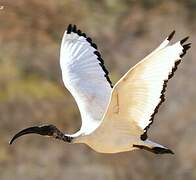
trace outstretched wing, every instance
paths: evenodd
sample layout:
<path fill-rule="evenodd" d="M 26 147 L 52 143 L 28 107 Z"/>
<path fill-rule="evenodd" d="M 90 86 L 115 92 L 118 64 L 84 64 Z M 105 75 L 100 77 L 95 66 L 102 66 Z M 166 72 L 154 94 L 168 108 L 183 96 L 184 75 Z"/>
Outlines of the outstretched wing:
<path fill-rule="evenodd" d="M 164 94 L 168 80 L 168 79 L 172 77 L 182 57 L 190 47 L 190 44 L 182 44 L 189 38 L 184 38 L 184 39 L 172 45 L 168 45 L 171 35 L 158 47 L 158 48 L 145 58 L 128 71 L 117 83 L 114 87 L 112 93 L 111 99 L 106 113 L 104 116 L 103 122 L 98 129 L 104 129 L 108 132 L 108 127 L 114 127 L 124 133 L 128 131 L 134 135 L 140 136 L 142 140 L 147 140 L 147 131 L 150 125 L 152 124 L 154 116 L 157 112 L 160 105 L 164 100 Z"/>
<path fill-rule="evenodd" d="M 99 52 L 98 52 L 96 44 L 92 42 L 91 38 L 87 37 L 85 33 L 81 32 L 81 30 L 77 29 L 75 25 L 69 25 L 67 29 L 64 34 L 62 41 L 60 55 L 60 64 L 62 71 L 63 80 L 64 84 L 76 100 L 78 106 L 81 114 L 82 120 L 82 125 L 81 129 L 85 133 L 89 133 L 95 129 L 99 124 L 107 107 L 111 93 L 112 88 L 112 84 L 109 78 L 108 73 L 104 65 L 104 62 Z"/>

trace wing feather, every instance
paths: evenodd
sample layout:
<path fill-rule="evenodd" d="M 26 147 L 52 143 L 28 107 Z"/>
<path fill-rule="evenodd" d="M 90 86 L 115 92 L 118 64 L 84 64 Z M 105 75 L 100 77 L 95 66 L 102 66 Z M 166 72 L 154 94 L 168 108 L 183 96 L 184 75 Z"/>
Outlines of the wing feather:
<path fill-rule="evenodd" d="M 87 35 L 77 28 L 75 25 L 69 25 L 67 29 L 64 34 L 61 46 L 60 63 L 62 71 L 63 81 L 68 90 L 69 90 L 75 99 L 79 108 L 81 114 L 82 120 L 82 124 L 81 131 L 87 134 L 94 130 L 99 124 L 107 107 L 111 93 L 112 88 L 112 84 L 107 71 L 105 67 L 104 62 L 99 52 L 98 52 L 96 44 L 92 42 L 92 39 L 85 36 Z"/>
<path fill-rule="evenodd" d="M 112 94 L 108 108 L 106 112 L 102 123 L 98 129 L 105 130 L 109 127 L 117 127 L 117 125 L 121 127 L 124 126 L 125 130 L 129 126 L 129 132 L 135 135 L 139 135 L 142 140 L 147 140 L 147 131 L 153 121 L 154 116 L 157 112 L 159 107 L 165 98 L 164 94 L 167 86 L 168 79 L 172 77 L 176 69 L 182 58 L 190 47 L 190 44 L 182 45 L 189 38 L 186 38 L 172 45 L 168 45 L 168 40 L 170 40 L 172 35 L 170 35 L 158 48 L 145 58 L 128 71 L 116 84 L 113 89 Z M 113 129 L 114 131 L 118 129 Z"/>

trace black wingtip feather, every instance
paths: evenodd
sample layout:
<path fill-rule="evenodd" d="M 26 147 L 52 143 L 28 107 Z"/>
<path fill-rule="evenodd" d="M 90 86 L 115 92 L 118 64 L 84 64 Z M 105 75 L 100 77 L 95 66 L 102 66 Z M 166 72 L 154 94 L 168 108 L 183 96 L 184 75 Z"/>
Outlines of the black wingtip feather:
<path fill-rule="evenodd" d="M 85 33 L 81 33 L 81 37 L 82 36 L 86 38 L 86 34 Z"/>
<path fill-rule="evenodd" d="M 167 39 L 169 41 L 172 39 L 175 33 L 175 30 L 171 32 Z"/>
<path fill-rule="evenodd" d="M 181 58 L 186 54 L 187 50 L 191 47 L 191 43 L 186 43 L 188 44 L 182 45 L 183 46 L 183 50 L 181 51 L 183 51 L 181 55 L 180 54 L 180 58 Z M 184 42 L 185 42 L 185 41 L 184 40 Z"/>
<path fill-rule="evenodd" d="M 100 57 L 96 58 L 103 64 L 104 64 L 104 60 Z"/>
<path fill-rule="evenodd" d="M 189 39 L 189 36 L 186 37 L 180 41 L 180 43 L 181 45 Z"/>
<path fill-rule="evenodd" d="M 144 141 L 148 138 L 147 134 L 147 130 L 145 130 L 145 131 L 140 137 L 141 140 Z"/>
<path fill-rule="evenodd" d="M 137 145 L 133 144 L 133 147 L 137 147 L 136 148 L 145 150 L 156 154 L 173 154 L 175 153 L 171 150 L 167 148 L 161 147 L 150 147 L 143 145 Z"/>
<path fill-rule="evenodd" d="M 153 153 L 158 154 L 174 154 L 174 152 L 172 150 L 164 148 L 158 147 L 153 147 L 152 150 Z"/>
<path fill-rule="evenodd" d="M 164 148 L 158 147 L 153 147 L 152 150 L 153 153 L 158 154 L 174 154 L 174 152 L 172 150 Z"/>
<path fill-rule="evenodd" d="M 165 93 L 167 86 L 168 80 L 172 78 L 179 65 L 181 61 L 182 60 L 180 59 L 176 61 L 171 73 L 168 75 L 168 79 L 164 81 L 163 87 L 160 98 L 161 99 L 159 103 L 156 107 L 152 115 L 151 114 L 151 119 L 149 120 L 150 122 L 146 128 L 145 127 L 144 132 L 140 137 L 140 139 L 144 141 L 148 138 L 147 133 L 148 130 L 150 126 L 153 122 L 155 114 L 157 113 L 160 106 L 165 100 Z M 191 47 L 191 43 L 186 43 L 188 44 L 183 45 L 184 42 L 188 40 L 189 36 L 186 37 L 180 41 L 180 45 L 181 44 L 183 48 L 182 52 L 183 51 L 181 55 L 180 54 L 180 58 L 181 58 L 186 54 L 187 50 Z"/>
<path fill-rule="evenodd" d="M 77 26 L 75 25 L 72 26 L 72 24 L 69 24 L 67 28 L 67 34 L 70 34 L 72 32 L 77 33 L 79 36 L 83 36 L 90 45 L 95 49 L 96 49 L 96 51 L 94 51 L 94 54 L 97 56 L 97 60 L 100 61 L 99 65 L 100 65 L 105 74 L 106 75 L 104 75 L 106 79 L 109 83 L 111 88 L 113 87 L 112 84 L 112 83 L 108 75 L 109 73 L 104 65 L 104 61 L 101 57 L 101 55 L 97 50 L 98 49 L 96 44 L 91 41 L 93 40 L 89 37 L 87 37 L 85 33 L 83 33 L 79 28 L 77 31 Z"/>
<path fill-rule="evenodd" d="M 95 43 L 91 43 L 91 46 L 95 48 L 96 49 L 97 49 L 97 45 Z"/>
<path fill-rule="evenodd" d="M 87 37 L 86 40 L 90 43 L 92 43 L 92 39 L 89 37 Z"/>
<path fill-rule="evenodd" d="M 80 37 L 82 33 L 80 29 L 77 31 L 77 33 Z"/>
<path fill-rule="evenodd" d="M 95 54 L 100 58 L 101 58 L 101 54 L 97 51 L 95 51 L 94 54 Z"/>
<path fill-rule="evenodd" d="M 74 23 L 72 30 L 72 32 L 77 33 L 77 27 Z"/>
<path fill-rule="evenodd" d="M 184 50 L 186 51 L 187 50 L 191 47 L 191 43 L 189 43 L 184 45 L 183 46 Z"/>
<path fill-rule="evenodd" d="M 67 28 L 67 34 L 70 34 L 72 30 L 72 24 L 69 24 Z"/>

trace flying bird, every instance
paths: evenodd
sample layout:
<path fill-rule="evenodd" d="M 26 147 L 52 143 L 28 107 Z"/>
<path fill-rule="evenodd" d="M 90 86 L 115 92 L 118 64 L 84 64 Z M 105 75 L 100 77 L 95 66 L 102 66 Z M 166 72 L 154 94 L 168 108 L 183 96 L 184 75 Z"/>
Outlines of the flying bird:
<path fill-rule="evenodd" d="M 62 76 L 65 87 L 67 88 L 75 99 L 80 111 L 82 122 L 80 130 L 71 135 L 63 133 L 55 125 L 48 125 L 29 127 L 19 132 L 11 139 L 10 144 L 17 138 L 23 135 L 34 133 L 45 136 L 50 136 L 69 143 L 85 143 L 97 152 L 104 153 L 115 153 L 139 149 L 143 149 L 158 154 L 173 153 L 170 149 L 155 142 L 148 138 L 147 132 L 154 119 L 154 116 L 157 112 L 160 105 L 165 99 L 164 95 L 168 81 L 173 75 L 182 58 L 190 47 L 190 43 L 184 44 L 188 37 L 171 45 L 170 42 L 176 31 L 174 31 L 152 52 L 133 67 L 113 86 L 101 55 L 95 43 L 84 33 L 74 25 L 69 24 L 63 36 L 60 52 L 60 65 L 62 72 Z"/>

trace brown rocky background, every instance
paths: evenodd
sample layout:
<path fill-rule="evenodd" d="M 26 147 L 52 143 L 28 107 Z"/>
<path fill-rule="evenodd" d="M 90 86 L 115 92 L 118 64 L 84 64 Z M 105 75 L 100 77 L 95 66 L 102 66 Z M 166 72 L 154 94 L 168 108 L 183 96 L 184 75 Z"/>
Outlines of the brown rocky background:
<path fill-rule="evenodd" d="M 45 1 L 35 0 L 1 0 L 0 21 L 0 180 L 7 180 L 78 180 L 159 180 L 196 180 L 196 67 L 196 0 L 176 0 L 172 1 L 166 0 L 93 0 L 49 0 Z M 96 153 L 84 145 L 71 145 L 38 136 L 25 137 L 10 147 L 8 143 L 13 134 L 25 127 L 45 123 L 51 123 L 57 125 L 66 132 L 71 133 L 77 130 L 80 126 L 80 116 L 76 104 L 70 94 L 63 86 L 59 64 L 59 51 L 62 34 L 69 23 L 76 24 L 96 42 L 110 72 L 111 79 L 115 82 L 132 66 L 140 60 L 152 50 L 173 30 L 177 31 L 174 41 L 189 35 L 192 47 L 183 60 L 173 79 L 169 81 L 166 96 L 167 100 L 161 107 L 149 132 L 152 139 L 171 148 L 176 155 L 155 155 L 148 152 L 138 151 L 109 155 Z"/>

